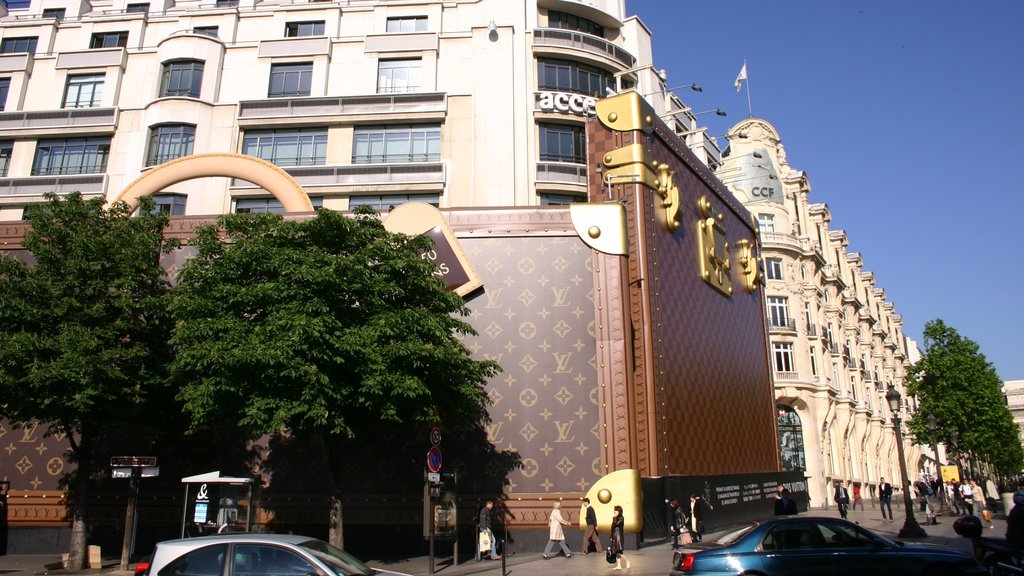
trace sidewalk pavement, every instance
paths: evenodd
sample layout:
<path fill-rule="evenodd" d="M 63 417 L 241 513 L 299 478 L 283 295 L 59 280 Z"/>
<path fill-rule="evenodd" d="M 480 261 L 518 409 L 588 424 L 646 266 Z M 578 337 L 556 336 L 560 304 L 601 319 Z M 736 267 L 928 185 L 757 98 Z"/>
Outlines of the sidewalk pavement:
<path fill-rule="evenodd" d="M 627 550 L 626 555 L 632 565 L 629 571 L 613 572 L 603 553 L 575 554 L 570 558 L 559 556 L 544 561 L 539 550 L 533 554 L 516 553 L 504 558 L 504 574 L 516 576 L 567 576 L 601 574 L 631 576 L 664 575 L 669 572 L 673 553 L 670 543 L 659 543 L 636 550 Z M 957 535 L 952 528 L 957 517 L 949 515 L 939 516 L 937 525 L 925 525 L 924 515 L 915 511 L 915 517 L 927 534 L 926 538 L 899 538 L 898 534 L 906 519 L 905 510 L 896 511 L 896 520 L 883 520 L 878 510 L 850 511 L 848 519 L 893 540 L 897 540 L 943 544 L 971 553 L 972 546 L 970 541 Z M 47 571 L 43 565 L 60 560 L 58 555 L 0 555 L 0 573 L 5 576 L 68 575 L 64 570 Z M 435 559 L 435 573 L 441 576 L 502 575 L 503 561 L 477 560 L 470 559 L 455 566 L 446 561 Z M 420 576 L 428 576 L 430 572 L 429 556 L 419 556 L 408 558 L 390 558 L 368 557 L 362 558 L 369 566 Z M 105 560 L 103 569 L 87 570 L 77 574 L 113 576 L 128 576 L 127 572 L 117 572 L 118 560 Z M 1005 534 L 1005 519 L 997 515 L 990 529 L 986 523 L 985 535 L 1002 538 Z M 836 509 L 814 509 L 806 515 L 840 517 Z M 573 532 L 567 534 L 569 547 L 575 551 L 580 537 Z M 713 539 L 715 534 L 707 534 L 704 539 Z"/>

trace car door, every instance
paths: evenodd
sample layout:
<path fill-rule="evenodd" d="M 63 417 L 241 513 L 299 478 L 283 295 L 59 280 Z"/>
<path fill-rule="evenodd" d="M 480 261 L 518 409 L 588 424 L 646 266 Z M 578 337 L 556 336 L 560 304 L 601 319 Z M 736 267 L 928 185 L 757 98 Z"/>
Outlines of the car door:
<path fill-rule="evenodd" d="M 794 519 L 778 523 L 768 530 L 760 545 L 762 550 L 763 566 L 762 571 L 768 574 L 784 574 L 788 576 L 835 576 L 834 558 L 822 548 L 824 544 L 815 522 L 809 519 Z"/>
<path fill-rule="evenodd" d="M 863 576 L 867 574 L 874 576 L 905 576 L 915 573 L 921 567 L 915 566 L 912 559 L 901 553 L 900 549 L 877 537 L 870 532 L 852 523 L 839 520 L 822 520 L 819 529 L 825 541 L 836 568 L 834 576 Z"/>

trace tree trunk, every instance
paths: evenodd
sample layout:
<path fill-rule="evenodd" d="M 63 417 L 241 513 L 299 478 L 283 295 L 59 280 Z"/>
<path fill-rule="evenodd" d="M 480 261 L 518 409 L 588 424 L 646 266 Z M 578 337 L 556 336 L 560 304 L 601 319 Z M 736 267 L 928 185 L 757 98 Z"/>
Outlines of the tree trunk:
<path fill-rule="evenodd" d="M 336 489 L 332 494 L 330 498 L 330 510 L 329 541 L 330 544 L 340 549 L 344 549 L 343 525 L 342 504 L 340 492 Z"/>
<path fill-rule="evenodd" d="M 75 473 L 74 487 L 75 495 L 73 506 L 69 555 L 67 568 L 69 571 L 82 570 L 85 566 L 85 562 L 87 558 L 87 542 L 86 505 L 88 476 L 83 467 L 83 462 L 79 459 L 78 468 Z"/>
<path fill-rule="evenodd" d="M 344 457 L 331 448 L 338 443 L 332 443 L 325 433 L 321 432 L 316 434 L 326 461 L 331 489 L 331 495 L 329 499 L 329 524 L 328 541 L 331 545 L 344 550 L 342 496 L 339 477 L 336 466 Z"/>
<path fill-rule="evenodd" d="M 68 436 L 73 458 L 77 466 L 73 478 L 72 488 L 73 492 L 72 505 L 72 522 L 67 570 L 71 571 L 82 570 L 85 566 L 87 555 L 87 496 L 91 465 L 91 444 L 87 434 L 84 430 L 79 432 L 79 437 L 76 442 L 74 433 L 69 432 Z M 69 426 L 64 426 L 62 430 L 74 430 Z"/>

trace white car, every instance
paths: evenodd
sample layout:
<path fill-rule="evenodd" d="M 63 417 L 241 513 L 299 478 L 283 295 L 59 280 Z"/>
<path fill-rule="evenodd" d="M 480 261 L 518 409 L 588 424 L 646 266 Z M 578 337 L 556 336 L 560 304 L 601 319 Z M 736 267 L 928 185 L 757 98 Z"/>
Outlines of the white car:
<path fill-rule="evenodd" d="M 289 534 L 235 534 L 229 534 L 164 541 L 157 544 L 149 561 L 138 562 L 134 576 L 367 576 L 371 575 L 409 576 L 405 574 L 371 568 L 353 556 L 321 540 L 305 536 Z"/>

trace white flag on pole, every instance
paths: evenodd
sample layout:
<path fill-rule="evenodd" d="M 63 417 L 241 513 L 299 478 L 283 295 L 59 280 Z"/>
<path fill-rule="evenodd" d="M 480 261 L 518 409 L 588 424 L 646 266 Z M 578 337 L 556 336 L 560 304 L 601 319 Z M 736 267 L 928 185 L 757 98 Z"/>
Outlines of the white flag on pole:
<path fill-rule="evenodd" d="M 737 92 L 741 90 L 743 81 L 747 80 L 747 66 L 745 61 L 742 67 L 738 74 L 734 83 Z"/>

